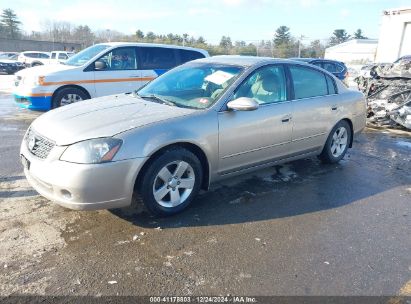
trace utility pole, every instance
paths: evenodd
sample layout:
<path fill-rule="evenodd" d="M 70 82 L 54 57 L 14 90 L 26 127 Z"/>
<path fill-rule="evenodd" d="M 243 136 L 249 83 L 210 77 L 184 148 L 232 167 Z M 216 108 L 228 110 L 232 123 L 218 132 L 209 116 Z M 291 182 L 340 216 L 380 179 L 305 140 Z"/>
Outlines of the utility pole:
<path fill-rule="evenodd" d="M 298 58 L 302 57 L 301 56 L 301 40 L 302 40 L 306 37 L 302 35 L 300 35 L 298 42 Z"/>

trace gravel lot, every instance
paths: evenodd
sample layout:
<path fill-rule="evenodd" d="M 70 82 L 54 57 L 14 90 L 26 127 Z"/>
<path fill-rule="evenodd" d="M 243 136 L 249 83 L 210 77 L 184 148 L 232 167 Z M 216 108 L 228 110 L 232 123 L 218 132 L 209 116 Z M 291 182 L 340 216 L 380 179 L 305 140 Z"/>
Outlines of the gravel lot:
<path fill-rule="evenodd" d="M 13 78 L 0 75 L 0 131 L 3 144 L 0 149 L 0 295 L 34 294 L 39 295 L 251 295 L 411 295 L 411 136 L 408 132 L 367 129 L 355 142 L 347 157 L 339 165 L 322 165 L 315 157 L 252 173 L 214 186 L 211 191 L 202 193 L 194 205 L 182 214 L 166 219 L 156 219 L 149 216 L 142 207 L 90 212 L 80 212 L 64 209 L 39 196 L 26 182 L 19 161 L 19 145 L 25 130 L 33 119 L 42 114 L 18 109 L 4 84 Z"/>

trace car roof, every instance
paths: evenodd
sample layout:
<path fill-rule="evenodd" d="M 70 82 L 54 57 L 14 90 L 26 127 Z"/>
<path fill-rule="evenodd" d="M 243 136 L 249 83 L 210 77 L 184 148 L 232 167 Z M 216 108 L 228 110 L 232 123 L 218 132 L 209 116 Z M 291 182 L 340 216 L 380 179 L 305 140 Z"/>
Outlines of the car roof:
<path fill-rule="evenodd" d="M 247 67 L 259 64 L 266 63 L 298 63 L 292 60 L 267 57 L 246 56 L 238 55 L 219 55 L 216 56 L 205 58 L 195 60 L 195 62 L 212 63 L 234 65 L 242 66 Z M 300 63 L 302 62 L 297 62 Z"/>
<path fill-rule="evenodd" d="M 323 59 L 313 58 L 289 58 L 292 60 L 297 61 L 301 61 L 309 63 L 310 62 L 317 60 L 321 60 Z"/>
<path fill-rule="evenodd" d="M 50 54 L 50 52 L 42 51 L 23 51 L 25 52 L 21 52 L 21 54 L 32 53 L 37 53 Z"/>
<path fill-rule="evenodd" d="M 203 49 L 190 47 L 182 46 L 167 44 L 146 43 L 122 42 L 108 42 L 106 43 L 101 43 L 101 45 L 107 45 L 111 47 L 120 46 L 137 46 L 150 47 L 154 47 L 173 48 L 178 49 L 193 50 L 208 54 L 208 52 L 207 51 Z"/>

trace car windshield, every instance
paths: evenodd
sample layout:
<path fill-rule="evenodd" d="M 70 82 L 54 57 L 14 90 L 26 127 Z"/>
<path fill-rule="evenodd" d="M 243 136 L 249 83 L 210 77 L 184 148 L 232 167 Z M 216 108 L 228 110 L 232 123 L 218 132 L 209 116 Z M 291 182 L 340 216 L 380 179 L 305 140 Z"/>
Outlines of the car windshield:
<path fill-rule="evenodd" d="M 7 54 L 6 54 L 0 54 L 0 59 L 12 59 L 10 58 L 14 56 Z"/>
<path fill-rule="evenodd" d="M 174 69 L 154 80 L 144 87 L 140 89 L 137 93 L 140 97 L 150 99 L 154 101 L 182 107 L 201 109 L 207 108 L 214 104 L 217 100 L 242 72 L 243 68 L 239 66 L 210 63 L 189 63 Z"/>
<path fill-rule="evenodd" d="M 95 45 L 88 48 L 87 48 L 80 52 L 75 55 L 71 56 L 65 63 L 67 65 L 77 66 L 81 66 L 87 62 L 101 52 L 106 49 L 110 47 L 111 46 L 105 45 Z"/>

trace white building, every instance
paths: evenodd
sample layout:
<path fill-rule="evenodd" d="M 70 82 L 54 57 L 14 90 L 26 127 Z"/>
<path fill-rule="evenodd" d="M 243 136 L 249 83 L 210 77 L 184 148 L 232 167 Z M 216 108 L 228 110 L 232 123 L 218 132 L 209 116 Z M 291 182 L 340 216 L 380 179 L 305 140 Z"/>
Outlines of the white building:
<path fill-rule="evenodd" d="M 376 62 L 393 62 L 398 58 L 405 55 L 411 55 L 411 7 L 407 8 L 395 9 L 388 10 L 383 12 L 379 41 L 376 56 Z"/>
<path fill-rule="evenodd" d="M 341 61 L 347 64 L 363 64 L 367 63 L 374 62 L 376 50 L 378 44 L 378 40 L 374 39 L 353 39 L 343 43 L 327 48 L 326 47 L 324 59 L 329 59 Z"/>

